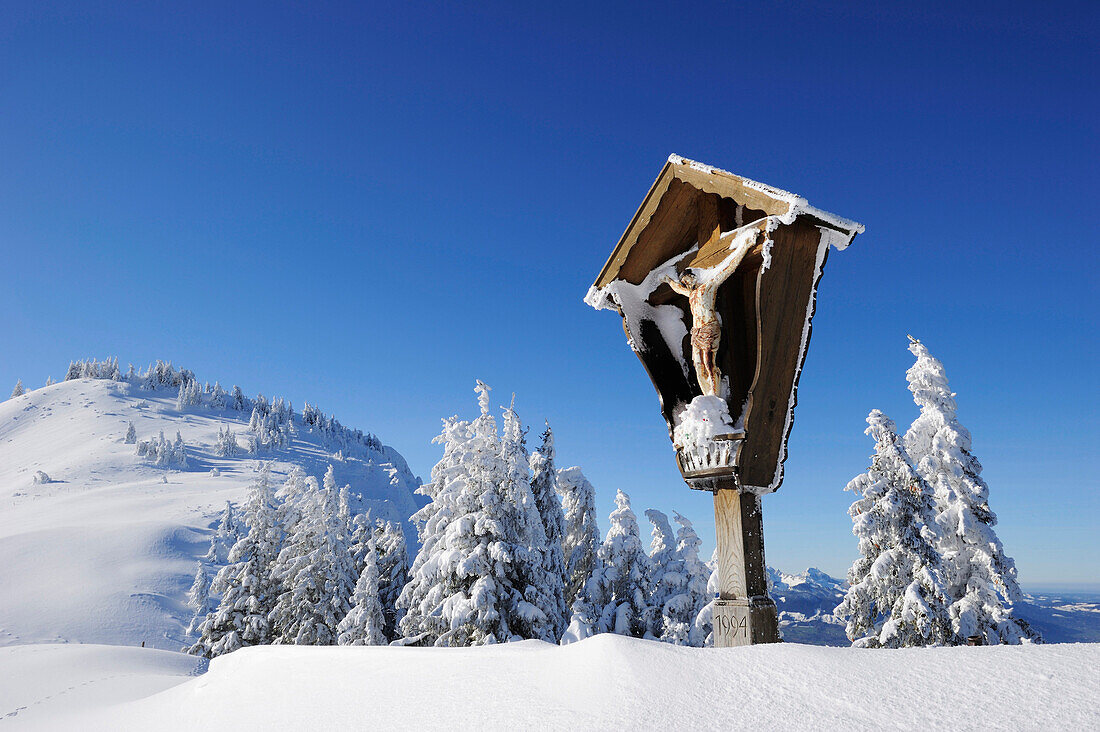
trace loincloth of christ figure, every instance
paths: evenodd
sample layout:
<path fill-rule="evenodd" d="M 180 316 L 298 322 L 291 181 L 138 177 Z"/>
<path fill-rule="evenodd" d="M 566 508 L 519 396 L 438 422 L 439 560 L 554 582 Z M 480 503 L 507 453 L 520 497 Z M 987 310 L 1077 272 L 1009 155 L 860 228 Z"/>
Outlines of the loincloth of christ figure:
<path fill-rule="evenodd" d="M 700 277 L 693 268 L 687 268 L 681 273 L 678 281 L 666 276 L 661 279 L 676 292 L 687 297 L 692 318 L 691 339 L 692 359 L 700 389 L 706 396 L 719 396 L 722 375 L 716 361 L 721 335 L 721 321 L 715 309 L 717 290 L 738 268 L 751 247 L 756 243 L 757 235 L 745 239 L 722 263 L 719 269 L 713 272 L 704 271 Z"/>

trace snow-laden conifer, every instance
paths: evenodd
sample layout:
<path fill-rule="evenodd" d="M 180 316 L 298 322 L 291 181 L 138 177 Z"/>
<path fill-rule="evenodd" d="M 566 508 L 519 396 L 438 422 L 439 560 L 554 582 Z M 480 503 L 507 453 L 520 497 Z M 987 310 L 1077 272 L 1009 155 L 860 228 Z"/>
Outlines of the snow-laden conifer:
<path fill-rule="evenodd" d="M 939 547 L 944 559 L 951 618 L 957 643 L 977 634 L 987 644 L 1020 643 L 1022 639 L 1039 640 L 1038 634 L 1024 621 L 1013 616 L 1013 605 L 1022 599 L 1014 560 L 1006 554 L 993 528 L 998 520 L 989 505 L 989 488 L 981 476 L 982 466 L 971 451 L 971 434 L 958 420 L 955 395 L 950 389 L 943 364 L 930 354 L 924 343 L 911 338 L 910 349 L 917 361 L 907 372 L 907 380 L 920 414 L 905 435 L 904 443 L 918 471 L 933 488 L 937 514 L 936 519 L 941 531 Z"/>
<path fill-rule="evenodd" d="M 355 586 L 351 601 L 352 605 L 351 609 L 338 625 L 338 645 L 383 645 L 387 642 L 384 632 L 385 621 L 382 604 L 379 597 L 379 571 L 376 554 L 372 547 L 365 555 L 365 564 Z"/>
<path fill-rule="evenodd" d="M 680 571 L 681 562 L 676 549 L 676 540 L 666 514 L 656 509 L 649 509 L 644 512 L 653 527 L 650 547 L 649 560 L 646 565 L 646 582 L 649 593 L 646 622 L 646 637 L 660 638 L 664 631 L 664 618 L 663 609 L 666 601 L 679 592 L 682 582 Z"/>
<path fill-rule="evenodd" d="M 719 580 L 717 566 L 717 549 L 715 549 L 709 562 L 703 565 L 708 577 L 706 583 L 706 600 L 693 621 L 692 637 L 703 647 L 713 647 L 713 615 L 715 598 L 719 595 Z"/>
<path fill-rule="evenodd" d="M 232 389 L 231 402 L 231 406 L 235 411 L 242 412 L 247 409 L 248 401 L 240 387 L 235 384 Z"/>
<path fill-rule="evenodd" d="M 284 538 L 293 534 L 302 515 L 306 502 L 314 491 L 320 490 L 316 478 L 306 475 L 303 469 L 297 465 L 293 465 L 288 473 L 287 479 L 275 494 L 278 501 L 277 516 L 277 523 Z"/>
<path fill-rule="evenodd" d="M 495 420 L 489 412 L 489 387 L 478 380 L 476 388 L 481 414 L 471 424 L 455 417 L 444 420 L 442 433 L 434 440 L 444 445 L 444 455 L 432 470 L 432 481 L 418 489 L 432 500 L 412 517 L 418 528 L 421 545 L 397 605 L 406 612 L 399 625 L 405 642 L 424 645 L 455 646 L 491 644 L 517 638 L 508 624 L 509 606 L 517 598 L 509 582 L 515 557 L 504 526 L 502 485 L 504 472 Z"/>
<path fill-rule="evenodd" d="M 557 470 L 557 488 L 561 496 L 565 523 L 562 541 L 565 569 L 565 599 L 567 607 L 571 609 L 592 574 L 597 562 L 597 554 L 601 541 L 595 510 L 595 489 L 577 466 Z"/>
<path fill-rule="evenodd" d="M 258 479 L 250 489 L 243 516 L 250 530 L 233 545 L 228 557 L 228 564 L 219 571 L 210 587 L 211 592 L 220 595 L 219 607 L 202 623 L 199 640 L 188 652 L 208 658 L 230 652 L 244 646 L 268 644 L 272 639 L 268 616 L 274 604 L 277 587 L 272 574 L 273 564 L 278 550 L 279 534 L 275 522 L 274 496 L 270 484 L 270 464 L 264 464 Z"/>
<path fill-rule="evenodd" d="M 938 533 L 935 529 L 933 500 L 930 488 L 913 468 L 897 434 L 894 423 L 877 409 L 866 418 L 869 426 L 866 432 L 876 440 L 876 451 L 869 471 L 853 479 L 846 488 L 858 496 L 849 511 L 854 523 L 853 532 L 859 539 L 860 556 L 848 571 L 849 591 L 835 611 L 836 616 L 847 618 L 847 635 L 856 645 L 867 647 L 901 647 L 947 644 L 953 637 L 943 576 L 942 560 L 936 548 Z"/>
<path fill-rule="evenodd" d="M 556 643 L 564 631 L 568 618 L 564 586 L 566 575 L 563 541 L 565 532 L 565 520 L 561 500 L 558 494 L 553 434 L 547 422 L 540 447 L 530 458 L 531 478 L 531 489 L 540 515 L 545 536 L 545 543 L 542 547 L 544 571 L 549 584 L 545 589 L 552 606 L 548 610 L 553 628 L 553 637 Z"/>
<path fill-rule="evenodd" d="M 570 627 L 563 638 L 563 643 L 579 640 L 594 634 L 609 632 L 641 638 L 645 634 L 648 603 L 647 569 L 648 557 L 643 548 L 635 515 L 631 509 L 628 495 L 619 489 L 616 496 L 616 509 L 611 513 L 609 530 L 597 553 L 599 560 L 580 597 L 574 605 Z"/>
<path fill-rule="evenodd" d="M 55 383 L 51 376 L 48 376 L 46 381 L 45 386 L 51 386 Z"/>
<path fill-rule="evenodd" d="M 215 454 L 220 457 L 235 457 L 239 452 L 239 447 L 236 436 L 232 429 L 227 425 L 224 429 L 219 427 L 218 436 L 215 443 L 214 450 Z"/>
<path fill-rule="evenodd" d="M 472 424 L 456 416 L 443 419 L 442 431 L 432 442 L 443 446 L 443 456 L 431 470 L 431 479 L 415 491 L 428 497 L 430 501 L 410 518 L 417 527 L 420 546 L 409 573 L 409 578 L 398 599 L 398 608 L 406 613 L 398 626 L 407 642 L 433 646 L 450 627 L 450 617 L 443 618 L 444 601 L 457 594 L 460 599 L 468 597 L 467 589 L 452 568 L 441 561 L 448 549 L 448 527 L 455 521 L 455 539 L 462 530 L 465 547 L 473 518 L 458 522 L 467 513 L 476 510 L 466 495 L 467 456 L 472 461 L 477 453 L 471 444 L 474 438 Z M 313 424 L 313 414 L 307 402 L 308 424 Z M 482 416 L 487 417 L 488 403 L 487 394 Z"/>
<path fill-rule="evenodd" d="M 378 595 L 382 608 L 384 619 L 383 633 L 388 640 L 395 640 L 398 636 L 397 628 L 401 615 L 397 605 L 397 601 L 408 579 L 408 556 L 405 536 L 400 522 L 380 520 L 376 524 L 372 546 L 377 555 L 377 562 L 379 575 Z"/>
<path fill-rule="evenodd" d="M 270 614 L 274 643 L 305 645 L 331 645 L 337 642 L 337 626 L 350 609 L 350 599 L 357 581 L 345 527 L 339 519 L 339 501 L 334 479 L 326 475 L 326 487 L 316 491 L 316 482 L 306 481 L 306 487 L 312 489 L 301 502 L 302 512 L 292 533 L 287 536 L 272 573 L 279 583 L 281 591 Z"/>
<path fill-rule="evenodd" d="M 9 398 L 14 398 L 22 396 L 26 392 L 20 379 L 18 379 Z"/>
<path fill-rule="evenodd" d="M 523 638 L 558 642 L 564 624 L 555 621 L 555 615 L 561 610 L 562 596 L 560 567 L 552 567 L 546 558 L 548 543 L 539 509 L 531 487 L 530 462 L 525 443 L 525 434 L 515 409 L 514 404 L 504 410 L 501 444 L 502 481 L 499 490 L 499 505 L 497 511 L 504 529 L 499 548 L 510 555 L 506 577 L 513 595 L 506 604 L 507 622 L 513 634 Z"/>
<path fill-rule="evenodd" d="M 710 569 L 698 556 L 699 547 L 702 543 L 689 519 L 674 511 L 674 520 L 679 526 L 677 533 L 677 553 L 680 559 L 678 590 L 667 599 L 662 609 L 664 624 L 661 640 L 677 644 L 702 647 L 706 636 L 697 632 L 695 620 L 713 595 L 708 589 L 711 573 Z M 666 574 L 666 583 L 670 578 Z"/>
<path fill-rule="evenodd" d="M 124 438 L 124 444 L 136 444 L 137 439 L 136 434 L 136 429 L 133 421 L 129 421 L 127 431 Z"/>
<path fill-rule="evenodd" d="M 213 602 L 209 594 L 210 584 L 209 574 L 206 567 L 202 562 L 198 562 L 193 582 L 187 596 L 188 604 L 192 611 L 192 618 L 186 631 L 189 636 L 197 635 L 201 630 L 203 624 L 212 613 L 216 610 L 217 604 Z"/>
<path fill-rule="evenodd" d="M 227 564 L 229 555 L 232 549 L 240 539 L 238 523 L 231 504 L 227 501 L 219 520 L 219 524 L 213 536 L 207 554 L 202 558 L 207 562 L 219 566 Z"/>
<path fill-rule="evenodd" d="M 216 381 L 210 393 L 210 407 L 217 410 L 225 409 L 226 405 L 226 394 L 220 383 Z"/>

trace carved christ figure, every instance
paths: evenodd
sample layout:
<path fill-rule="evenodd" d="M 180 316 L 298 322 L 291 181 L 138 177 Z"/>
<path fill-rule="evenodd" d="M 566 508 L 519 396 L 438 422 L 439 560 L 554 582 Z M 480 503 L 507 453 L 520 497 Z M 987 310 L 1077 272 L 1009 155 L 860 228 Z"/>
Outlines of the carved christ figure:
<path fill-rule="evenodd" d="M 691 336 L 692 358 L 699 385 L 704 395 L 719 396 L 721 380 L 721 373 L 715 361 L 721 336 L 721 323 L 715 308 L 717 290 L 736 270 L 757 239 L 756 235 L 746 238 L 716 272 L 710 273 L 701 282 L 691 267 L 680 274 L 679 282 L 667 276 L 662 278 L 674 291 L 688 298 L 692 321 Z"/>

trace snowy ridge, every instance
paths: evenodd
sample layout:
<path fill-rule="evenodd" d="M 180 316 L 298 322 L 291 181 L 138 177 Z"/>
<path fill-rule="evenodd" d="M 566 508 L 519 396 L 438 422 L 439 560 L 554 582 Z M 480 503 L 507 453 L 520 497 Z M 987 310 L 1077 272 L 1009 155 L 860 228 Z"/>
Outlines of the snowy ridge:
<path fill-rule="evenodd" d="M 350 484 L 349 501 L 353 512 L 371 511 L 375 517 L 406 522 L 406 536 L 416 536 L 406 519 L 425 502 L 412 492 L 421 485 L 399 453 L 370 435 L 347 428 L 310 406 L 297 414 L 279 400 L 263 401 L 268 411 L 256 410 L 260 397 L 235 410 L 232 393 L 223 392 L 225 407 L 214 405 L 213 392 L 199 387 L 198 403 L 181 388 L 194 379 L 179 377 L 190 372 L 160 369 L 168 383 L 148 384 L 145 376 L 100 374 L 95 378 L 72 378 L 0 403 L 0 587 L 0 646 L 57 641 L 151 646 L 175 651 L 188 642 L 184 632 L 191 614 L 184 601 L 199 559 L 207 550 L 216 518 L 227 501 L 240 505 L 260 461 L 271 462 L 272 478 L 280 484 L 294 465 L 319 478 L 332 463 L 338 484 Z M 182 445 L 183 462 L 137 455 L 140 442 L 159 442 L 162 433 L 167 443 Z M 234 447 L 222 455 L 227 433 Z M 48 482 L 36 481 L 38 471 L 48 476 Z M 134 444 L 126 441 L 132 423 Z"/>

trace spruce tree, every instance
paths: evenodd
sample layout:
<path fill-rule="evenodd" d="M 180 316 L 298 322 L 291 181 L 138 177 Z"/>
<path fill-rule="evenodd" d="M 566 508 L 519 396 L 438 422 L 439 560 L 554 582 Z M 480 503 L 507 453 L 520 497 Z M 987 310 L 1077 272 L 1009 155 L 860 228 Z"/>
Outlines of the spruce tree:
<path fill-rule="evenodd" d="M 444 456 L 432 471 L 432 481 L 420 489 L 433 500 L 413 516 L 422 543 L 397 606 L 407 611 L 399 624 L 406 643 L 442 646 L 459 646 L 492 644 L 518 638 L 509 625 L 510 607 L 516 603 L 516 592 L 509 581 L 516 573 L 514 544 L 509 540 L 503 484 L 505 474 L 495 420 L 489 413 L 489 387 L 478 380 L 476 388 L 481 414 L 470 424 L 455 418 L 444 420 L 443 432 L 435 440 L 444 444 Z"/>
<path fill-rule="evenodd" d="M 663 608 L 664 625 L 661 640 L 677 644 L 700 647 L 704 645 L 705 636 L 697 632 L 695 620 L 714 594 L 709 589 L 711 569 L 699 559 L 699 547 L 702 543 L 689 519 L 674 511 L 674 519 L 679 526 L 677 533 L 677 551 L 680 561 L 678 591 L 667 599 Z"/>
<path fill-rule="evenodd" d="M 235 411 L 242 412 L 247 408 L 248 401 L 240 387 L 234 384 L 232 391 L 232 397 L 231 406 Z"/>
<path fill-rule="evenodd" d="M 876 440 L 876 451 L 869 471 L 853 479 L 846 488 L 858 496 L 849 511 L 854 523 L 853 532 L 859 539 L 860 556 L 848 572 L 849 590 L 833 614 L 847 618 L 847 634 L 855 645 L 865 647 L 901 647 L 947 644 L 953 639 L 941 559 L 937 550 L 933 500 L 930 488 L 913 468 L 897 434 L 894 423 L 879 411 L 874 409 L 867 419 L 869 426 L 866 432 Z"/>
<path fill-rule="evenodd" d="M 971 451 L 971 434 L 958 420 L 955 394 L 950 390 L 943 364 L 931 355 L 923 343 L 911 337 L 910 350 L 917 360 L 907 373 L 907 380 L 920 414 L 905 435 L 904 443 L 920 474 L 933 488 L 936 506 L 936 520 L 941 530 L 939 548 L 945 559 L 951 619 L 958 643 L 975 634 L 987 644 L 1006 643 L 1015 644 L 1024 639 L 1038 641 L 1041 637 L 1025 621 L 1014 617 L 1013 605 L 1022 599 L 1014 560 L 1005 554 L 1002 544 L 993 529 L 998 520 L 989 505 L 989 488 L 981 476 L 982 466 Z"/>
<path fill-rule="evenodd" d="M 529 467 L 530 461 L 525 444 L 525 434 L 515 409 L 514 404 L 504 410 L 501 446 L 501 479 L 498 512 L 502 520 L 503 534 L 500 538 L 500 549 L 511 555 L 506 576 L 511 594 L 505 605 L 508 626 L 514 634 L 527 639 L 539 639 L 555 643 L 559 640 L 564 625 L 554 619 L 563 601 L 560 569 L 551 572 L 546 558 L 548 543 L 537 503 L 531 487 Z"/>
<path fill-rule="evenodd" d="M 692 630 L 693 645 L 698 645 L 704 647 L 713 647 L 713 619 L 714 601 L 719 592 L 719 580 L 717 568 L 717 549 L 715 549 L 709 562 L 702 565 L 707 576 L 705 591 L 705 602 L 694 619 Z"/>
<path fill-rule="evenodd" d="M 397 628 L 401 615 L 396 603 L 408 579 L 408 554 L 402 523 L 380 520 L 376 524 L 371 550 L 376 551 L 379 577 L 378 594 L 384 617 L 383 632 L 387 640 L 394 640 L 398 637 Z"/>
<path fill-rule="evenodd" d="M 681 561 L 676 550 L 676 540 L 666 514 L 656 509 L 649 509 L 644 513 L 653 527 L 649 558 L 646 573 L 646 582 L 649 593 L 646 621 L 646 637 L 659 638 L 663 635 L 665 627 L 664 608 L 666 602 L 679 592 L 683 583 L 680 568 Z"/>
<path fill-rule="evenodd" d="M 544 589 L 550 604 L 546 609 L 551 621 L 553 641 L 558 641 L 564 631 L 568 618 L 565 591 L 566 572 L 563 542 L 565 531 L 565 519 L 557 486 L 557 473 L 554 462 L 554 444 L 552 430 L 547 422 L 540 448 L 530 457 L 531 479 L 531 488 L 540 517 L 546 541 L 540 548 L 543 555 L 543 567 L 546 584 Z"/>
<path fill-rule="evenodd" d="M 642 638 L 647 630 L 648 589 L 647 585 L 648 559 L 641 542 L 636 517 L 631 509 L 628 495 L 619 489 L 616 496 L 616 509 L 611 513 L 609 530 L 597 554 L 599 561 L 574 607 L 570 630 L 562 642 L 584 639 L 588 635 L 609 632 Z"/>
<path fill-rule="evenodd" d="M 564 513 L 565 526 L 562 539 L 565 576 L 565 602 L 570 611 L 592 573 L 597 563 L 597 554 L 601 541 L 595 510 L 595 489 L 585 477 L 578 466 L 557 470 L 557 488 L 561 496 Z"/>
<path fill-rule="evenodd" d="M 345 527 L 339 519 L 339 501 L 333 478 L 326 474 L 326 487 L 316 491 L 316 481 L 305 481 L 309 492 L 300 503 L 302 512 L 277 559 L 273 573 L 280 586 L 281 591 L 270 614 L 274 643 L 305 645 L 334 645 L 338 638 L 337 626 L 350 610 L 350 600 L 357 582 Z"/>
<path fill-rule="evenodd" d="M 209 593 L 210 585 L 210 579 L 206 567 L 202 562 L 198 562 L 195 576 L 191 587 L 188 593 L 188 605 L 192 610 L 192 618 L 185 633 L 192 636 L 197 635 L 210 614 L 216 609 L 216 604 L 212 603 Z"/>
<path fill-rule="evenodd" d="M 228 557 L 232 549 L 240 538 L 236 519 L 231 504 L 228 500 L 221 514 L 218 527 L 212 537 L 208 552 L 202 559 L 212 564 L 221 566 L 228 563 Z"/>
<path fill-rule="evenodd" d="M 376 552 L 372 549 L 366 553 L 364 567 L 358 579 L 351 599 L 352 607 L 345 617 L 338 623 L 338 645 L 383 645 L 387 642 L 384 632 L 385 621 L 382 604 L 379 597 L 379 571 Z"/>
<path fill-rule="evenodd" d="M 14 398 L 22 396 L 26 392 L 22 384 L 21 379 L 18 379 L 16 384 L 11 394 L 10 398 Z"/>
<path fill-rule="evenodd" d="M 136 444 L 137 439 L 136 434 L 136 429 L 134 423 L 131 421 L 129 421 L 127 431 L 124 438 L 124 444 Z"/>
<path fill-rule="evenodd" d="M 278 551 L 279 534 L 275 521 L 274 495 L 270 486 L 270 463 L 261 467 L 260 477 L 251 487 L 245 507 L 245 520 L 250 530 L 233 545 L 228 557 L 229 563 L 219 571 L 211 585 L 210 591 L 221 596 L 218 607 L 201 625 L 199 640 L 188 652 L 209 658 L 233 651 L 243 646 L 259 645 L 271 643 L 269 613 L 274 604 L 277 588 L 272 574 L 273 564 Z"/>
<path fill-rule="evenodd" d="M 449 618 L 442 618 L 443 600 L 457 593 L 466 598 L 466 589 L 448 566 L 444 566 L 439 560 L 447 549 L 447 532 L 451 523 L 465 515 L 455 515 L 466 486 L 467 456 L 472 460 L 475 454 L 471 444 L 474 438 L 472 424 L 455 416 L 443 420 L 442 432 L 432 442 L 443 446 L 443 456 L 431 470 L 431 480 L 415 490 L 430 500 L 410 518 L 417 527 L 420 546 L 409 573 L 409 578 L 398 599 L 398 608 L 405 613 L 400 623 L 401 634 L 409 644 L 434 645 L 449 628 Z M 470 518 L 456 524 L 456 529 L 464 529 L 464 535 L 470 533 Z M 464 499 L 461 510 L 473 509 Z M 488 403 L 486 398 L 482 416 L 487 416 Z M 314 412 L 310 410 L 310 421 L 315 420 Z"/>

